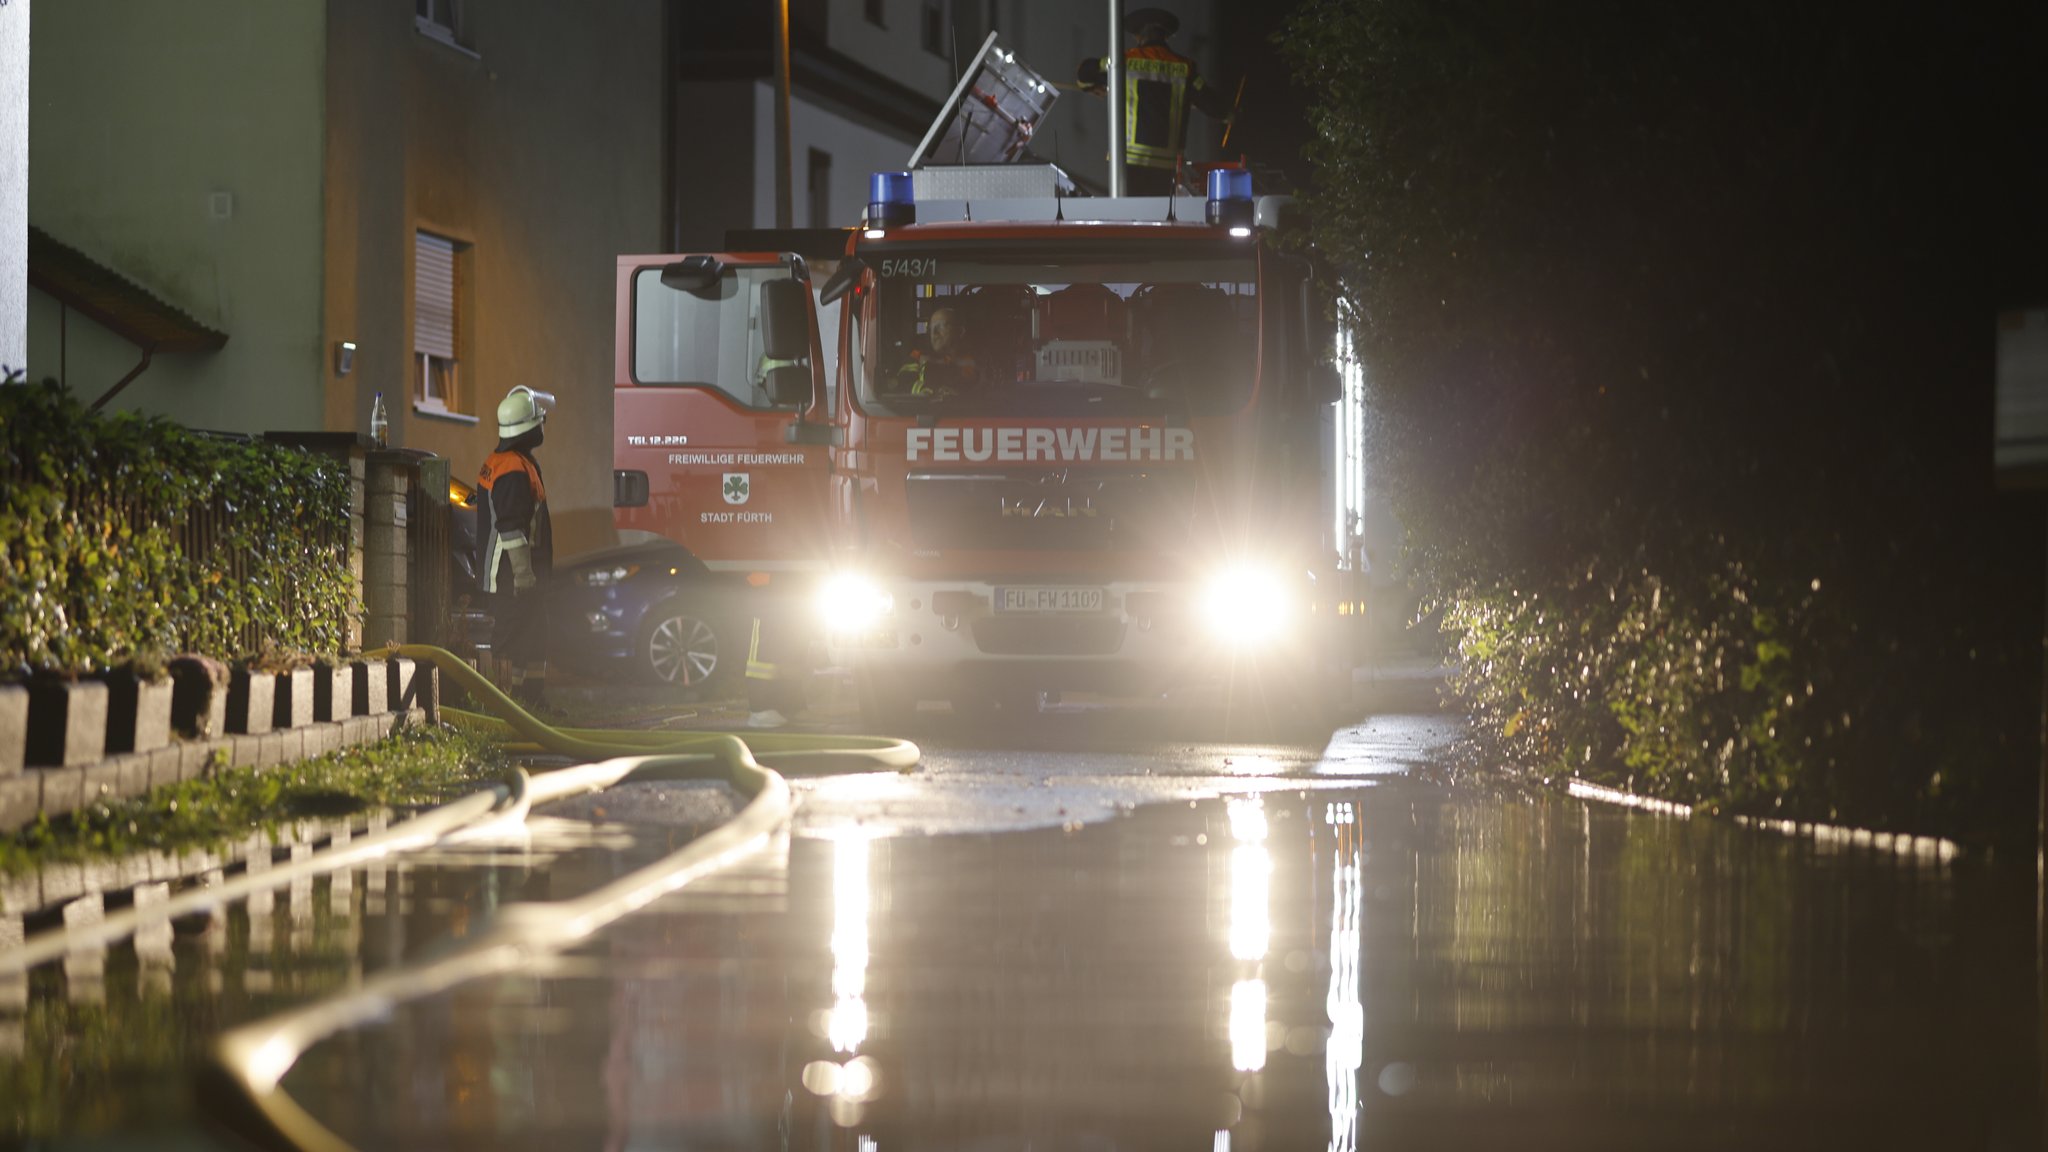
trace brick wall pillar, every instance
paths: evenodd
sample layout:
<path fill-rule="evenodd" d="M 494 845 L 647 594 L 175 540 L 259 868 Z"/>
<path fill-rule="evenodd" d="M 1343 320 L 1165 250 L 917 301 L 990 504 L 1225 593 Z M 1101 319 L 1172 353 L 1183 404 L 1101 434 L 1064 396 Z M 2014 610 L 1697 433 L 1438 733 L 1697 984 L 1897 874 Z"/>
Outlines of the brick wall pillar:
<path fill-rule="evenodd" d="M 363 555 L 365 620 L 363 641 L 366 648 L 408 641 L 409 594 L 408 508 L 416 465 L 409 457 L 390 452 L 373 452 L 369 455 L 365 488 L 365 536 Z"/>

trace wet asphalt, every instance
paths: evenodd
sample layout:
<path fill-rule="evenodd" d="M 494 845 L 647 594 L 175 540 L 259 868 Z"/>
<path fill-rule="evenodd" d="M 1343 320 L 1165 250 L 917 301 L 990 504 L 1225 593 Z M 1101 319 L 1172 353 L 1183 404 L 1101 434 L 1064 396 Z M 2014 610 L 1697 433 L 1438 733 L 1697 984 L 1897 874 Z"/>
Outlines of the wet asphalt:
<path fill-rule="evenodd" d="M 685 889 L 515 977 L 467 984 L 314 1047 L 283 1081 L 306 1110 L 361 1148 L 1243 1149 L 1350 1148 L 2033 1148 L 2042 1146 L 2041 1029 L 2031 885 L 1972 858 L 1938 861 L 1547 797 L 1507 796 L 1440 783 L 1433 772 L 1461 731 L 1420 676 L 1367 685 L 1369 714 L 1309 739 L 1242 741 L 1177 715 L 1067 701 L 1004 723 L 921 715 L 919 773 L 802 780 L 792 834 L 734 870 Z M 571 897 L 670 851 L 729 814 L 737 799 L 717 785 L 634 784 L 541 813 L 522 835 L 321 878 L 147 940 L 38 969 L 0 1009 L 0 1135 L 50 1137 L 60 1147 L 227 1147 L 187 1090 L 207 1037 L 237 1022 L 346 989 L 366 973 L 455 947 L 511 902 Z"/>

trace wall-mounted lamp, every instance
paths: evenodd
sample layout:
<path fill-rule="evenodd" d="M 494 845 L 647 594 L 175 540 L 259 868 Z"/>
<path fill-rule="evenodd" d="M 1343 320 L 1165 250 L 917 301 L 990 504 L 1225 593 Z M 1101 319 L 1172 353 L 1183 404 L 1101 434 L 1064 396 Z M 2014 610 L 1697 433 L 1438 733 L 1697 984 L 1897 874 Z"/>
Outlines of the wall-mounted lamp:
<path fill-rule="evenodd" d="M 351 372 L 356 348 L 355 343 L 348 341 L 339 341 L 336 346 L 335 361 L 336 376 L 346 376 Z"/>

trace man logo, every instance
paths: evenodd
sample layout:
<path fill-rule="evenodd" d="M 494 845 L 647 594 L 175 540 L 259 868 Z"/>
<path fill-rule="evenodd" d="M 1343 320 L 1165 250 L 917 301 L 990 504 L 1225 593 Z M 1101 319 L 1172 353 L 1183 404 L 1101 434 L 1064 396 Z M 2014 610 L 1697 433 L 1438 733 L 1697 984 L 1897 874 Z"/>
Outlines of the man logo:
<path fill-rule="evenodd" d="M 723 496 L 726 504 L 739 505 L 747 503 L 750 495 L 749 473 L 725 473 L 723 483 Z"/>

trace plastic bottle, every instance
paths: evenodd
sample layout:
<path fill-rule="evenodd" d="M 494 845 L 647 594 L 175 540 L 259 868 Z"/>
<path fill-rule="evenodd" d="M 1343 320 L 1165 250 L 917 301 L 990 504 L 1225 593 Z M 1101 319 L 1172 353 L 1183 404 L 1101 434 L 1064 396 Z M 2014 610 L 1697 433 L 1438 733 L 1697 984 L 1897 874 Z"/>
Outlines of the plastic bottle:
<path fill-rule="evenodd" d="M 382 392 L 376 393 L 370 418 L 370 428 L 371 436 L 379 448 L 388 447 L 388 419 Z"/>

